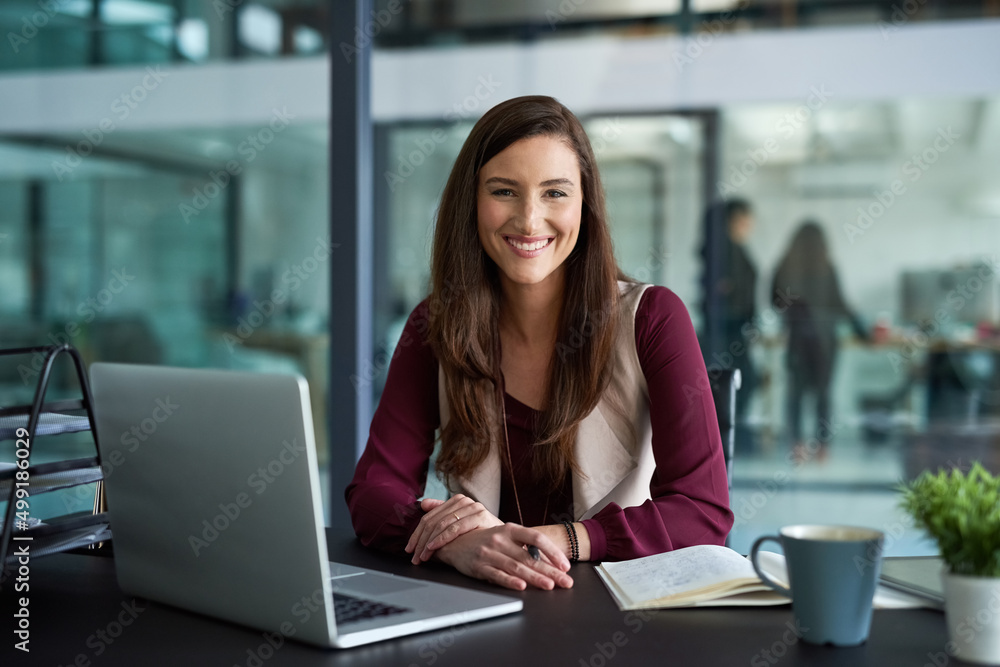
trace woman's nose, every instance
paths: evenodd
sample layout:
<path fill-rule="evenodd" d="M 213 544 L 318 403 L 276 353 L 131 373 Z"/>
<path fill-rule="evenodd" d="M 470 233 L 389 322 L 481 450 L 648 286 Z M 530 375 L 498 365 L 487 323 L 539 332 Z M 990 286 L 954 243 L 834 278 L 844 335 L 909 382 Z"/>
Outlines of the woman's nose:
<path fill-rule="evenodd" d="M 530 236 L 532 231 L 537 230 L 541 225 L 544 219 L 543 210 L 540 203 L 530 198 L 525 198 L 521 205 L 517 222 L 518 229 L 523 233 Z"/>

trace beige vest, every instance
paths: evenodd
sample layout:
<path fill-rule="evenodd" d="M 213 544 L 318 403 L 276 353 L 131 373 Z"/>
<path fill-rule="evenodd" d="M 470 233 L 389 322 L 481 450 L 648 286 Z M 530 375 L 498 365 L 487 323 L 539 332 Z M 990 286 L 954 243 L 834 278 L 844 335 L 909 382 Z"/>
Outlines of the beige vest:
<path fill-rule="evenodd" d="M 596 407 L 580 424 L 575 447 L 575 452 L 582 474 L 573 474 L 573 514 L 576 520 L 591 518 L 612 501 L 622 507 L 637 506 L 650 498 L 650 482 L 655 466 L 652 452 L 648 391 L 635 346 L 635 314 L 641 297 L 648 285 L 637 285 L 620 282 L 622 316 L 618 330 L 611 383 Z M 485 459 L 468 477 L 458 480 L 459 491 L 479 501 L 494 515 L 499 513 L 501 477 L 501 453 L 495 445 Z M 443 371 L 439 368 L 439 407 L 442 427 L 448 422 L 449 414 Z M 622 406 L 617 410 L 612 405 Z"/>

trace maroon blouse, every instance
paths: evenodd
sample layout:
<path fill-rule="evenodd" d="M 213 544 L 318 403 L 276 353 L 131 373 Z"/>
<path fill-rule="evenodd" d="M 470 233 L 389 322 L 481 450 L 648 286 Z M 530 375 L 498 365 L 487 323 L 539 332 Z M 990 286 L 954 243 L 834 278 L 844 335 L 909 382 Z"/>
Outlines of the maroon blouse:
<path fill-rule="evenodd" d="M 637 354 L 648 386 L 655 470 L 650 485 L 651 499 L 636 507 L 623 508 L 612 502 L 584 523 L 591 539 L 591 560 L 624 560 L 698 544 L 723 544 L 734 519 L 729 507 L 728 485 L 717 419 L 702 355 L 687 310 L 679 298 L 667 288 L 653 286 L 642 295 L 636 315 L 635 330 Z M 346 494 L 354 529 L 364 544 L 401 552 L 422 514 L 417 499 L 422 496 L 439 420 L 437 359 L 425 341 L 428 313 L 426 300 L 413 311 L 404 329 L 391 364 L 382 398 L 372 421 L 369 439 Z M 533 478 L 529 461 L 537 412 L 506 394 L 505 399 L 511 455 L 518 482 L 515 489 L 505 470 L 498 518 L 530 526 L 555 523 L 566 517 L 572 500 L 571 479 L 557 493 L 549 494 Z"/>

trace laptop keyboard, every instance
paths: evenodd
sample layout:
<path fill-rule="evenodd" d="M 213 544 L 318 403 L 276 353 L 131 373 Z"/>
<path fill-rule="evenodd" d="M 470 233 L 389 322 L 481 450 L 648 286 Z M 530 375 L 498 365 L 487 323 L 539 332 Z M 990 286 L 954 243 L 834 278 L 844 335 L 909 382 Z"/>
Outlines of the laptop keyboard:
<path fill-rule="evenodd" d="M 412 610 L 371 600 L 359 598 L 342 593 L 334 593 L 335 620 L 338 625 L 368 619 L 393 615 L 407 612 Z"/>

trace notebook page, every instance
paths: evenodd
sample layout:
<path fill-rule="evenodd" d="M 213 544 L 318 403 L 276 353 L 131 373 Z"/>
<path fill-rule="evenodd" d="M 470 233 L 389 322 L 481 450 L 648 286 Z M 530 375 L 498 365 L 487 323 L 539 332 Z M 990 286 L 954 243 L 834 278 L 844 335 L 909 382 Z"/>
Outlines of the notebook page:
<path fill-rule="evenodd" d="M 749 561 L 731 549 L 715 545 L 700 545 L 628 561 L 605 563 L 601 566 L 622 595 L 632 604 L 670 596 L 736 579 L 757 577 Z"/>

